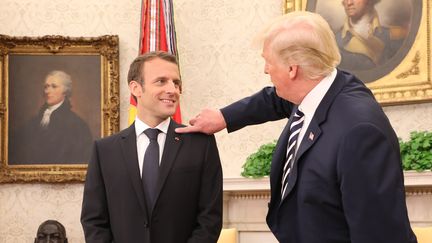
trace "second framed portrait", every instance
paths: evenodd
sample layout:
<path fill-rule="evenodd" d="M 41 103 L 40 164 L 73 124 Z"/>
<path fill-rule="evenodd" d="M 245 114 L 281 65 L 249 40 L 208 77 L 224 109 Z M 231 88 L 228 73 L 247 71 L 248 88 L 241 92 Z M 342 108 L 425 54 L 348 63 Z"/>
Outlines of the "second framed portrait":
<path fill-rule="evenodd" d="M 405 103 L 422 102 L 432 100 L 432 89 L 430 59 L 431 54 L 430 39 L 431 30 L 430 23 L 430 8 L 428 0 L 284 0 L 284 12 L 299 10 L 304 10 L 318 13 L 325 18 L 334 32 L 341 55 L 340 69 L 349 71 L 361 79 L 373 92 L 379 102 L 384 105 L 391 105 Z"/>
<path fill-rule="evenodd" d="M 31 37 L 20 37 L 0 36 L 1 61 L 2 65 L 1 80 L 2 94 L 0 103 L 2 123 L 1 152 L 0 182 L 63 181 L 83 181 L 85 173 L 86 165 L 90 158 L 91 149 L 94 140 L 118 131 L 118 109 L 118 36 L 107 36 L 91 38 L 76 38 L 57 36 Z"/>

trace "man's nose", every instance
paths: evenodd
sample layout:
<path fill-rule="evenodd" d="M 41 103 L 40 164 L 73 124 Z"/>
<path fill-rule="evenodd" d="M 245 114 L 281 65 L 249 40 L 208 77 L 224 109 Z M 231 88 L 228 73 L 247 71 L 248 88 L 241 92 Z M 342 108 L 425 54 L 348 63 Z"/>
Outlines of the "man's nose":
<path fill-rule="evenodd" d="M 169 81 L 166 87 L 166 92 L 168 93 L 172 93 L 179 92 L 179 88 L 178 85 L 175 84 L 174 81 L 170 80 L 172 81 Z"/>

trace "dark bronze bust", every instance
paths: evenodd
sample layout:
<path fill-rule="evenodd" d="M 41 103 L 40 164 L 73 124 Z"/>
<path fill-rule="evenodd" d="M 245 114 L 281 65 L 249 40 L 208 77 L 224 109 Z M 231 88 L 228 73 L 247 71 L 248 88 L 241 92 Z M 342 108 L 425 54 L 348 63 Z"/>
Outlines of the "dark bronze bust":
<path fill-rule="evenodd" d="M 40 225 L 38 229 L 36 238 L 35 239 L 34 243 L 68 243 L 68 240 L 67 240 L 65 227 L 59 222 L 55 220 L 47 220 Z"/>

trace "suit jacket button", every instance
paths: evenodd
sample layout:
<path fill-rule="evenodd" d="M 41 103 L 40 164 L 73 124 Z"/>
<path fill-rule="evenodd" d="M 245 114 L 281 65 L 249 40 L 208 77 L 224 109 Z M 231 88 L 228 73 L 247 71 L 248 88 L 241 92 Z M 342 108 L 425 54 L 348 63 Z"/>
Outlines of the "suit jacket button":
<path fill-rule="evenodd" d="M 145 222 L 144 225 L 145 228 L 148 228 L 149 226 L 147 222 Z"/>

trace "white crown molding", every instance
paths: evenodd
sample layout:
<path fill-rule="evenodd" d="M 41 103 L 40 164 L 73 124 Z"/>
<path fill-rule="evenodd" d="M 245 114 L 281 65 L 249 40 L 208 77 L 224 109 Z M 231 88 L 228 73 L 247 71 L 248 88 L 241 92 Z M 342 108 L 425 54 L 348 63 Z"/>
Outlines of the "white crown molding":
<path fill-rule="evenodd" d="M 431 186 L 432 188 L 432 172 L 430 171 L 419 172 L 413 171 L 407 171 L 405 172 L 404 173 L 404 177 L 405 181 L 404 183 L 406 187 L 429 186 Z"/>
<path fill-rule="evenodd" d="M 269 177 L 259 178 L 260 179 L 246 178 L 224 178 L 224 192 L 245 192 L 266 191 L 270 190 Z M 421 187 L 430 187 L 432 190 L 432 172 L 430 171 L 419 172 L 413 171 L 404 171 L 404 183 L 406 188 Z"/>

